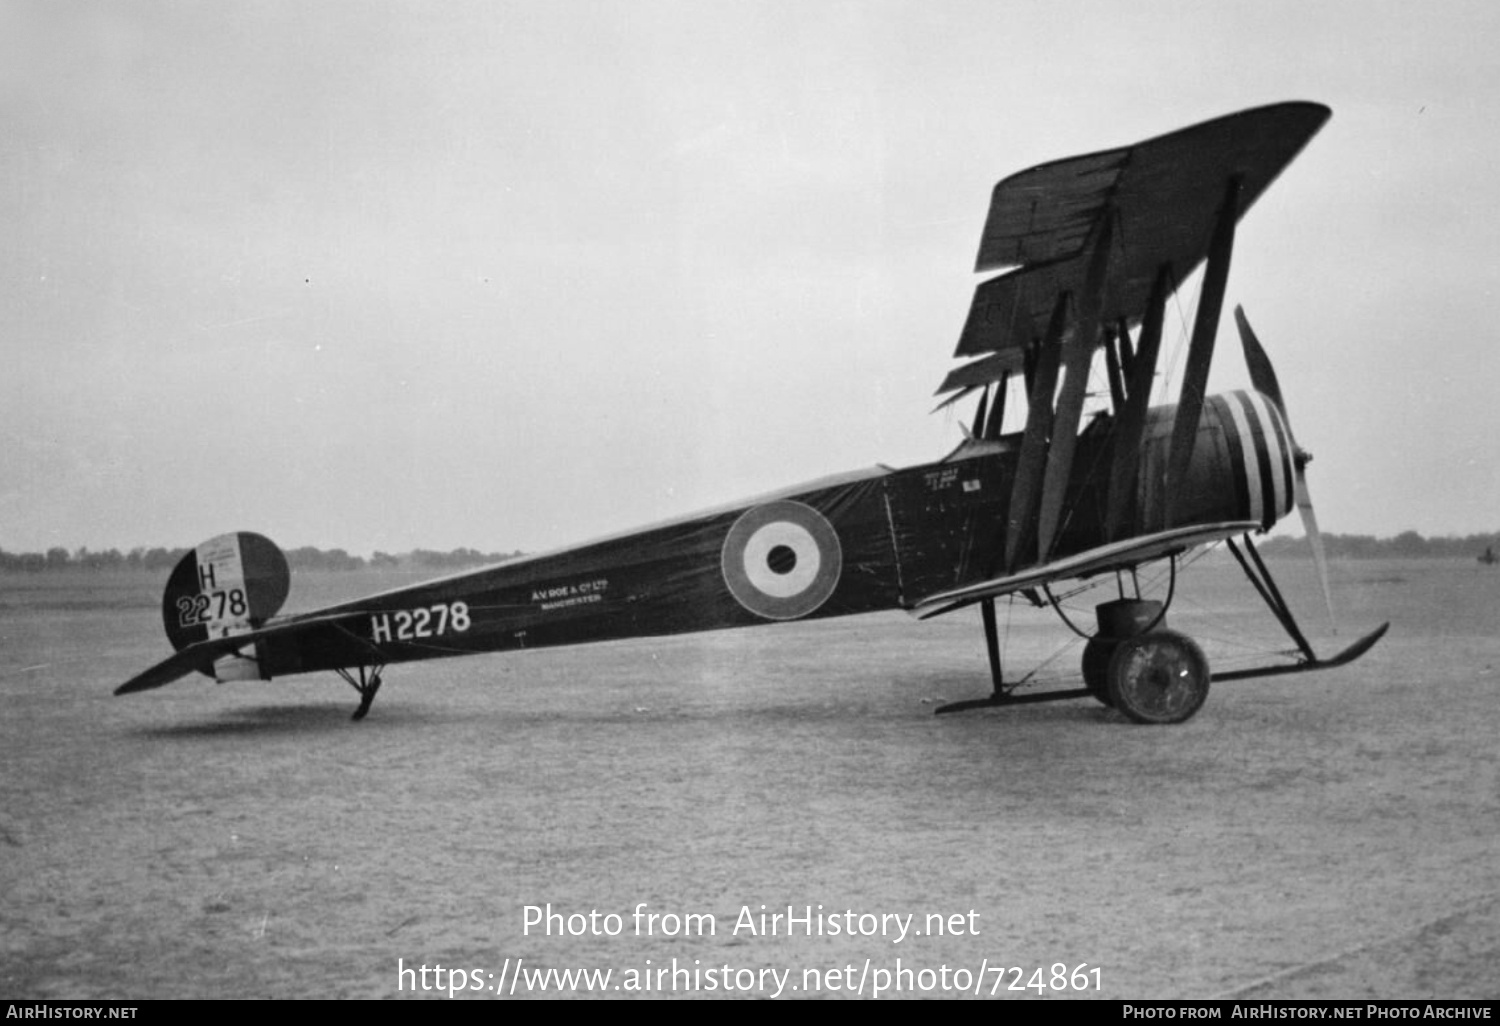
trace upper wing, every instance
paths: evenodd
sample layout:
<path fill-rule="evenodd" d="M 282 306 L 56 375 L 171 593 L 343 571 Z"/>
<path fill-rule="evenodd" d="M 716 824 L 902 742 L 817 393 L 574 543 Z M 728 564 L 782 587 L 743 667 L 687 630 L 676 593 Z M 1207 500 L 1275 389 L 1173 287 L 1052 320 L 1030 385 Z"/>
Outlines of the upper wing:
<path fill-rule="evenodd" d="M 1110 540 L 1118 536 L 1130 505 L 1167 298 L 1200 263 L 1207 262 L 1168 460 L 1168 488 L 1185 474 L 1199 426 L 1209 364 L 1238 221 L 1332 114 L 1319 103 L 1294 102 L 1247 110 L 1126 147 L 1041 165 L 1005 179 L 996 186 L 978 253 L 977 269 L 1015 268 L 978 286 L 955 356 L 981 358 L 952 371 L 938 391 L 964 394 L 1003 381 L 1019 362 L 1025 369 L 1028 415 L 1006 518 L 1008 528 L 1000 571 L 1009 574 L 1030 563 L 1049 564 L 1064 512 L 1093 356 L 1105 344 L 1112 403 L 1118 416 L 1110 442 L 1106 525 Z M 1140 349 L 1132 355 L 1127 332 L 1141 323 Z"/>
<path fill-rule="evenodd" d="M 979 285 L 955 357 L 1022 349 L 1044 333 L 1057 294 L 1082 289 L 1087 271 L 1089 240 L 1098 234 L 1098 221 L 1112 211 L 1116 221 L 1110 270 L 1102 295 L 1101 320 L 1137 322 L 1143 313 L 1159 266 L 1171 264 L 1174 288 L 1205 258 L 1228 178 L 1239 177 L 1238 216 L 1242 216 L 1331 116 L 1328 107 L 1311 102 L 1290 102 L 1249 110 L 1212 120 L 1131 146 L 1044 164 L 1004 179 L 995 188 L 976 263 L 978 272 L 1011 266 L 1017 269 Z"/>
<path fill-rule="evenodd" d="M 1060 580 L 1088 577 L 1102 572 L 1130 567 L 1178 553 L 1190 548 L 1260 529 L 1259 522 L 1245 521 L 1183 527 L 1100 546 L 1072 556 L 1033 567 L 1022 572 L 940 592 L 917 601 L 910 611 L 920 619 L 927 619 L 977 602 Z"/>

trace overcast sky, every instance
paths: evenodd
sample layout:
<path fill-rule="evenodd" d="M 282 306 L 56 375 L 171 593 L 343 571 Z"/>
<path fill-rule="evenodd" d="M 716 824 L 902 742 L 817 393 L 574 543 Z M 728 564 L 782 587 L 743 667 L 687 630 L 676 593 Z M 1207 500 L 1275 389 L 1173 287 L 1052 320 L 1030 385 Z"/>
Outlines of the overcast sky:
<path fill-rule="evenodd" d="M 1500 3 L 1077 3 L 351 2 L 80 3 L 0 1 L 0 548 L 187 546 L 227 530 L 259 530 L 287 548 L 540 550 L 876 462 L 902 466 L 940 457 L 960 439 L 959 417 L 929 413 L 978 280 L 972 267 L 992 185 L 1034 163 L 1130 143 L 1250 106 L 1297 98 L 1329 104 L 1333 119 L 1241 224 L 1227 299 L 1244 304 L 1278 368 L 1325 531 L 1463 533 L 1500 529 L 1500 402 L 1495 401 L 1500 149 Z M 1229 318 L 1224 318 L 1213 386 L 1238 387 L 1246 380 Z"/>

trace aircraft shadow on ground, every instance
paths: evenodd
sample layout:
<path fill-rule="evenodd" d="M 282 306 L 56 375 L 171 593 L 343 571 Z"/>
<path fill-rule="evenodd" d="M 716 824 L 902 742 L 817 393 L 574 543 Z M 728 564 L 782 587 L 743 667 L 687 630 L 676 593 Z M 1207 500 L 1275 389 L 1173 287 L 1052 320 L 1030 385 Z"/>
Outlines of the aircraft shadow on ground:
<path fill-rule="evenodd" d="M 212 720 L 151 726 L 137 731 L 138 736 L 155 739 L 185 739 L 236 736 L 318 734 L 352 728 L 365 730 L 379 729 L 379 724 L 373 719 L 363 724 L 352 724 L 350 720 L 351 710 L 348 703 L 331 703 L 263 705 L 229 710 Z M 418 710 L 405 709 L 391 721 L 398 725 L 411 726 L 413 719 L 424 721 L 430 718 Z"/>
<path fill-rule="evenodd" d="M 1060 701 L 1026 702 L 995 708 L 978 708 L 946 715 L 944 719 L 975 717 L 1015 717 L 1023 713 L 1028 720 L 1050 720 L 1097 723 L 1113 723 L 1123 719 L 1119 714 L 1091 699 L 1075 698 Z M 990 693 L 985 682 L 972 675 L 958 677 L 927 673 L 911 680 L 909 688 L 915 699 L 923 707 L 932 712 L 948 704 L 987 698 Z M 1071 679 L 1042 685 L 1020 686 L 1015 693 L 1024 696 L 1043 692 L 1072 690 L 1082 687 L 1081 679 Z"/>

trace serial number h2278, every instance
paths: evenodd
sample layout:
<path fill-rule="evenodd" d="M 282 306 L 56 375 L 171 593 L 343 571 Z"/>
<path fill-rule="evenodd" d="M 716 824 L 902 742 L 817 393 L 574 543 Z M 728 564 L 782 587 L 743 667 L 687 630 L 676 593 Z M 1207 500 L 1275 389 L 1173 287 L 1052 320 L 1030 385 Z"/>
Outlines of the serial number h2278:
<path fill-rule="evenodd" d="M 375 642 L 407 641 L 437 637 L 447 634 L 467 631 L 472 625 L 468 604 L 461 601 L 408 610 L 396 610 L 371 614 L 371 638 Z"/>
<path fill-rule="evenodd" d="M 180 597 L 176 602 L 179 626 L 186 628 L 201 624 L 205 625 L 231 617 L 237 619 L 245 617 L 249 609 L 248 602 L 244 591 L 238 588 L 225 591 L 215 591 Z"/>

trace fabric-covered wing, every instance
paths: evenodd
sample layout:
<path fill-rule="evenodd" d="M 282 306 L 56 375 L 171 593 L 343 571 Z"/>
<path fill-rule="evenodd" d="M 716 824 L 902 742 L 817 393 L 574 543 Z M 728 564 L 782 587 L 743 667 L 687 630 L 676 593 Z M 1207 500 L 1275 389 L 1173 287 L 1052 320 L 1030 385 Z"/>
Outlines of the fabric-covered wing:
<path fill-rule="evenodd" d="M 1228 178 L 1240 178 L 1237 217 L 1241 217 L 1330 117 L 1329 108 L 1311 102 L 1291 102 L 1253 109 L 1209 121 L 1125 148 L 1048 163 L 1007 178 L 995 187 L 975 269 L 1017 268 L 979 285 L 955 357 L 1020 351 L 1044 332 L 1057 294 L 1082 289 L 1088 265 L 1088 245 L 1107 210 L 1116 218 L 1110 273 L 1103 289 L 1101 316 L 1103 323 L 1137 322 L 1143 314 L 1159 267 L 1170 264 L 1173 289 L 1205 258 Z"/>
<path fill-rule="evenodd" d="M 1024 363 L 1020 349 L 1005 352 L 993 353 L 981 359 L 954 369 L 947 377 L 937 393 L 954 392 L 934 410 L 944 408 L 976 390 L 998 381 L 1006 375 L 1021 372 Z"/>
<path fill-rule="evenodd" d="M 916 601 L 910 611 L 920 619 L 927 619 L 989 598 L 993 598 L 1056 581 L 1088 577 L 1103 572 L 1135 566 L 1198 546 L 1259 530 L 1261 525 L 1254 520 L 1182 527 L 1100 546 L 1075 555 L 1036 566 L 1022 572 L 937 593 Z"/>

